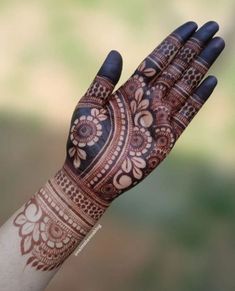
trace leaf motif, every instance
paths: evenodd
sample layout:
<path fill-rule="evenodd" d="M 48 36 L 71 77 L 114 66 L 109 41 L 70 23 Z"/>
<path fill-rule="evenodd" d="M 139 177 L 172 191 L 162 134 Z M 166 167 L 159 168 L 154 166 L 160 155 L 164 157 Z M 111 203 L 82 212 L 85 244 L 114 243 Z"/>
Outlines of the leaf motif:
<path fill-rule="evenodd" d="M 42 214 L 42 212 L 41 208 L 36 205 L 37 204 L 31 203 L 27 206 L 27 207 L 25 211 L 25 215 L 28 221 L 32 222 L 36 222 L 37 221 L 41 218 Z"/>
<path fill-rule="evenodd" d="M 91 115 L 95 117 L 99 115 L 100 112 L 99 111 L 97 108 L 93 108 L 92 110 L 91 108 Z"/>
<path fill-rule="evenodd" d="M 135 93 L 135 98 L 138 104 L 139 102 L 140 104 L 140 102 L 142 99 L 144 92 L 142 88 L 138 88 Z"/>
<path fill-rule="evenodd" d="M 139 71 L 143 71 L 145 69 L 146 63 L 144 60 L 139 66 L 138 69 Z"/>
<path fill-rule="evenodd" d="M 123 171 L 126 171 L 124 172 L 129 173 L 130 172 L 132 168 L 132 164 L 129 158 L 126 158 L 123 163 L 122 166 Z"/>
<path fill-rule="evenodd" d="M 150 77 L 154 76 L 156 74 L 156 70 L 152 68 L 146 68 L 143 72 L 145 76 Z"/>
<path fill-rule="evenodd" d="M 107 119 L 107 115 L 101 114 L 100 114 L 96 117 L 101 121 L 106 120 Z"/>
<path fill-rule="evenodd" d="M 23 255 L 29 253 L 33 247 L 32 241 L 32 237 L 31 236 L 27 236 L 23 238 L 21 242 L 21 250 Z"/>
<path fill-rule="evenodd" d="M 149 127 L 151 126 L 153 122 L 153 118 L 151 113 L 149 111 L 145 110 L 143 110 L 136 114 L 134 119 L 135 125 L 143 127 Z"/>
<path fill-rule="evenodd" d="M 31 233 L 33 231 L 34 227 L 35 224 L 31 222 L 27 222 L 22 226 L 21 231 L 21 235 L 27 235 Z"/>
<path fill-rule="evenodd" d="M 71 147 L 73 148 L 70 148 L 68 152 L 70 157 L 73 157 L 74 156 L 76 151 L 75 147 Z"/>
<path fill-rule="evenodd" d="M 84 160 L 85 160 L 87 156 L 86 152 L 82 149 L 78 148 L 80 149 L 77 149 L 77 153 L 78 157 Z"/>
<path fill-rule="evenodd" d="M 138 110 L 142 110 L 147 109 L 147 108 L 149 105 L 149 100 L 147 99 L 145 99 L 141 101 L 138 106 Z"/>
<path fill-rule="evenodd" d="M 142 178 L 143 174 L 142 172 L 139 168 L 135 167 L 133 169 L 133 175 L 137 180 L 138 178 L 138 180 Z"/>
<path fill-rule="evenodd" d="M 33 233 L 33 239 L 36 243 L 38 241 L 40 237 L 39 224 L 37 223 L 34 228 Z"/>
<path fill-rule="evenodd" d="M 146 165 L 145 159 L 144 161 L 142 158 L 138 157 L 132 157 L 132 161 L 135 167 L 140 168 L 144 168 Z"/>
<path fill-rule="evenodd" d="M 77 156 L 76 156 L 73 162 L 73 164 L 76 169 L 80 167 L 81 161 L 79 157 Z"/>
<path fill-rule="evenodd" d="M 132 100 L 130 104 L 131 109 L 132 113 L 135 113 L 137 108 L 137 105 L 135 100 Z"/>
<path fill-rule="evenodd" d="M 20 213 L 16 218 L 14 221 L 15 224 L 19 226 L 20 225 L 24 224 L 27 220 L 24 214 L 22 213 Z"/>

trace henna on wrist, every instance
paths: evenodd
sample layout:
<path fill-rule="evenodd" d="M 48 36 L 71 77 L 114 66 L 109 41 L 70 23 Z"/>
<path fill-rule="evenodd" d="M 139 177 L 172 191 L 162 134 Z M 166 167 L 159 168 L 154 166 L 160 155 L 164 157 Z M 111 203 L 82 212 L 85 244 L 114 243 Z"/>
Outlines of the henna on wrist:
<path fill-rule="evenodd" d="M 109 205 L 92 194 L 83 192 L 77 185 L 62 168 L 55 176 L 47 182 L 45 186 L 40 189 L 24 206 L 24 210 L 17 215 L 14 221 L 14 225 L 19 228 L 19 234 L 21 241 L 20 249 L 22 255 L 28 255 L 27 264 L 39 270 L 45 271 L 54 269 L 60 266 L 63 262 L 74 250 L 94 225 Z"/>

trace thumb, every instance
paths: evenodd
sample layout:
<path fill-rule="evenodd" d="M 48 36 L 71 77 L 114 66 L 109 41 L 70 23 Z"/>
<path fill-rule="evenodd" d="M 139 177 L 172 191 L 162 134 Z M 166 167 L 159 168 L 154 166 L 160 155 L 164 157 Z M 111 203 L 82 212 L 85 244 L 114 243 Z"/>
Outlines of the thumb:
<path fill-rule="evenodd" d="M 94 80 L 85 95 L 85 98 L 88 99 L 92 98 L 93 100 L 96 99 L 99 103 L 103 104 L 112 92 L 115 86 L 119 80 L 121 75 L 122 69 L 122 58 L 119 52 L 112 50 L 108 55 L 103 63 Z"/>
<path fill-rule="evenodd" d="M 120 78 L 122 70 L 122 58 L 119 52 L 112 50 L 108 55 L 105 60 L 99 71 L 97 75 L 101 77 L 103 77 L 109 79 L 114 86 L 116 85 Z"/>

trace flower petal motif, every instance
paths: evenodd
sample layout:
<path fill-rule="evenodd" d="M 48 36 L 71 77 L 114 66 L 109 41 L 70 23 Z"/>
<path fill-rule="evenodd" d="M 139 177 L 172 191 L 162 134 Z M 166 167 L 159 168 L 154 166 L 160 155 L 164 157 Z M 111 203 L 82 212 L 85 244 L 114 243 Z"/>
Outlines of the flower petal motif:
<path fill-rule="evenodd" d="M 107 115 L 103 114 L 100 114 L 96 117 L 101 121 L 103 121 L 107 119 Z"/>
<path fill-rule="evenodd" d="M 24 214 L 23 215 L 22 213 L 18 215 L 15 220 L 15 224 L 19 226 L 19 225 L 23 225 L 27 220 Z"/>
<path fill-rule="evenodd" d="M 139 168 L 135 167 L 133 169 L 133 174 L 135 178 L 139 180 L 140 179 L 142 178 L 143 174 L 141 170 Z"/>
<path fill-rule="evenodd" d="M 92 108 L 94 109 L 91 109 L 91 115 L 97 118 L 101 121 L 105 120 L 106 119 L 107 119 L 106 111 L 104 109 L 100 109 L 100 110 L 96 108 Z"/>
<path fill-rule="evenodd" d="M 33 230 L 35 225 L 33 222 L 29 222 L 27 221 L 22 227 L 21 231 L 22 235 L 27 235 L 31 233 L 32 233 Z"/>
<path fill-rule="evenodd" d="M 27 236 L 23 238 L 21 242 L 21 247 L 22 253 L 23 255 L 29 253 L 33 247 L 32 241 L 32 237 L 31 236 Z"/>
<path fill-rule="evenodd" d="M 137 105 L 135 100 L 132 100 L 130 104 L 130 106 L 132 113 L 135 113 L 137 109 Z"/>
<path fill-rule="evenodd" d="M 77 153 L 78 157 L 79 157 L 84 160 L 85 160 L 87 156 L 86 152 L 82 149 L 78 148 L 77 151 Z"/>
<path fill-rule="evenodd" d="M 135 98 L 138 103 L 140 103 L 141 99 L 142 100 L 144 93 L 143 89 L 142 88 L 138 88 L 135 93 Z"/>
<path fill-rule="evenodd" d="M 38 242 L 40 237 L 39 224 L 40 223 L 37 223 L 34 228 L 32 238 L 33 236 L 33 240 L 36 242 Z"/>
<path fill-rule="evenodd" d="M 149 100 L 147 99 L 145 99 L 141 101 L 138 105 L 138 110 L 142 110 L 147 109 L 147 108 L 149 105 Z"/>
<path fill-rule="evenodd" d="M 143 168 L 147 165 L 146 164 L 145 160 L 139 157 L 132 157 L 132 161 L 135 167 L 139 168 Z"/>
<path fill-rule="evenodd" d="M 40 207 L 39 207 L 33 203 L 30 203 L 27 207 L 25 211 L 25 215 L 27 219 L 28 220 L 32 222 L 36 222 L 40 219 L 42 215 L 42 211 L 41 211 Z"/>
<path fill-rule="evenodd" d="M 99 115 L 100 111 L 98 109 L 94 108 L 92 109 L 91 110 L 91 115 L 95 117 L 97 117 Z"/>
<path fill-rule="evenodd" d="M 139 66 L 138 69 L 139 71 L 143 71 L 145 69 L 146 63 L 144 60 Z"/>
<path fill-rule="evenodd" d="M 155 75 L 156 74 L 156 70 L 152 68 L 147 68 L 143 70 L 144 75 L 148 77 L 151 77 Z"/>
<path fill-rule="evenodd" d="M 73 157 L 75 155 L 76 151 L 75 147 L 73 147 L 69 149 L 68 152 L 70 157 Z"/>
<path fill-rule="evenodd" d="M 124 170 L 127 174 L 128 173 L 130 172 L 132 168 L 132 164 L 130 159 L 127 157 L 124 161 L 122 165 L 123 172 Z"/>
<path fill-rule="evenodd" d="M 73 161 L 73 164 L 76 169 L 80 167 L 81 163 L 81 159 L 76 155 L 76 156 Z"/>

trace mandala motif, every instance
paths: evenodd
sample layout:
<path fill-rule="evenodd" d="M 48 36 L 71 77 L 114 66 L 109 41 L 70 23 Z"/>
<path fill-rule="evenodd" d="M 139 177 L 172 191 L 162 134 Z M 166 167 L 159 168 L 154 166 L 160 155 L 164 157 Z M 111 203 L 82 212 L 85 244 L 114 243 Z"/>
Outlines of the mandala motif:
<path fill-rule="evenodd" d="M 130 143 L 130 150 L 129 152 L 131 156 L 138 156 L 138 157 L 142 156 L 147 153 L 152 144 L 152 138 L 149 131 L 144 128 L 142 128 L 134 127 Z"/>
<path fill-rule="evenodd" d="M 144 79 L 143 77 L 136 74 L 137 75 L 135 75 L 127 81 L 125 85 L 124 84 L 124 89 L 126 93 L 130 96 L 134 96 L 132 95 L 135 94 L 136 90 L 140 88 L 143 88 L 145 86 Z"/>
<path fill-rule="evenodd" d="M 30 265 L 41 271 L 51 270 L 59 266 L 76 247 L 77 241 L 69 232 L 65 230 L 65 227 L 45 214 L 37 202 L 35 198 L 32 198 L 26 205 L 24 210 L 15 217 L 14 224 L 15 226 L 19 227 L 19 234 L 21 238 L 21 251 L 23 255 L 29 254 L 30 255 L 27 261 L 27 265 Z"/>
<path fill-rule="evenodd" d="M 135 125 L 141 127 L 149 127 L 152 125 L 153 119 L 151 112 L 148 110 L 149 104 L 149 100 L 143 98 L 144 94 L 144 92 L 142 88 L 140 88 L 135 91 L 134 98 L 130 103 L 130 107 L 133 115 Z"/>
<path fill-rule="evenodd" d="M 166 127 L 160 127 L 155 130 L 156 138 L 156 146 L 157 148 L 162 150 L 166 153 L 170 151 L 173 146 L 175 142 L 175 137 L 171 129 L 172 128 Z"/>
<path fill-rule="evenodd" d="M 81 164 L 81 160 L 85 160 L 87 156 L 86 151 L 80 148 L 87 146 L 92 146 L 97 143 L 99 139 L 102 134 L 102 126 L 100 122 L 105 120 L 107 117 L 106 112 L 103 108 L 99 110 L 94 108 L 95 109 L 91 109 L 91 115 L 83 115 L 79 118 L 75 119 L 75 120 L 71 128 L 70 135 L 70 139 L 73 145 L 68 151 L 70 157 L 73 158 L 73 162 L 75 169 L 79 168 Z"/>

